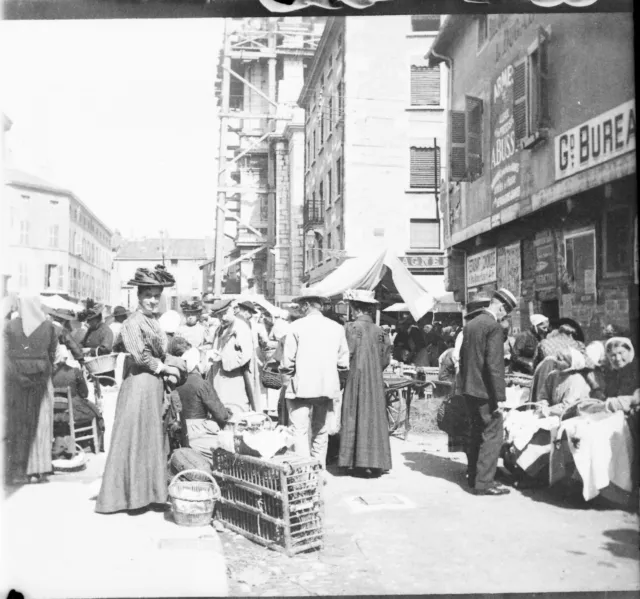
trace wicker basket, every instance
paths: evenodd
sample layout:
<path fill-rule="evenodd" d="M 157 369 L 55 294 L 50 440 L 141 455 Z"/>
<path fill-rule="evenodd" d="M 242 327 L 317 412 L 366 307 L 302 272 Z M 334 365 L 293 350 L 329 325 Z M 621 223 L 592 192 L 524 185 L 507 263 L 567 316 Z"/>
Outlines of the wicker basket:
<path fill-rule="evenodd" d="M 207 472 L 195 469 L 190 469 L 178 473 L 171 482 L 168 489 L 174 521 L 180 526 L 205 526 L 210 524 L 216 503 L 221 497 L 220 489 L 214 478 Z M 206 481 L 177 481 L 181 476 L 198 473 L 210 480 Z"/>
<path fill-rule="evenodd" d="M 85 360 L 84 364 L 88 372 L 95 375 L 116 370 L 118 353 L 112 353 L 106 355 L 100 356 L 90 359 Z"/>
<path fill-rule="evenodd" d="M 272 370 L 273 364 L 268 364 L 261 370 L 261 382 L 263 386 L 269 389 L 279 390 L 282 386 L 282 378 L 279 372 Z"/>

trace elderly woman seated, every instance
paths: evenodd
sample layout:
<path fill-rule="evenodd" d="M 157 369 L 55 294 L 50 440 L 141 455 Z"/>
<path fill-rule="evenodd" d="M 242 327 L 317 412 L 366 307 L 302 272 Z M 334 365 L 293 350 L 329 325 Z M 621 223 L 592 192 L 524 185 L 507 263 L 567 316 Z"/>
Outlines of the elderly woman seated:
<path fill-rule="evenodd" d="M 200 372 L 200 354 L 197 349 L 193 348 L 185 352 L 182 357 L 186 364 L 188 373 L 186 382 L 177 388 L 182 406 L 182 418 L 186 426 L 187 439 L 188 445 L 206 457 L 211 457 L 213 449 L 218 446 L 217 434 L 225 425 L 232 414 L 220 401 L 209 382 L 205 380 Z"/>

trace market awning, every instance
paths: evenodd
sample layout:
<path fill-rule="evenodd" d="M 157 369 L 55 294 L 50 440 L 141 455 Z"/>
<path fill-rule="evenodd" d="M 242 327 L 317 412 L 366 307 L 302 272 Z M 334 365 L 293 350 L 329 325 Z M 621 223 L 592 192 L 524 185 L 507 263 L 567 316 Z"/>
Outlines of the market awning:
<path fill-rule="evenodd" d="M 390 271 L 392 279 L 398 293 L 403 300 L 412 316 L 417 320 L 432 309 L 434 304 L 434 297 L 421 286 L 415 278 L 393 252 L 386 250 L 378 254 L 358 257 L 348 259 L 322 281 L 308 288 L 319 295 L 331 298 L 342 297 L 343 292 L 349 289 L 363 289 L 372 290 L 379 284 L 386 272 Z"/>
<path fill-rule="evenodd" d="M 396 303 L 383 310 L 383 312 L 409 312 L 409 309 L 406 303 Z"/>
<path fill-rule="evenodd" d="M 40 295 L 41 305 L 53 310 L 68 310 L 77 313 L 84 309 L 83 305 L 74 303 L 65 299 L 58 295 L 52 295 L 50 296 Z"/>

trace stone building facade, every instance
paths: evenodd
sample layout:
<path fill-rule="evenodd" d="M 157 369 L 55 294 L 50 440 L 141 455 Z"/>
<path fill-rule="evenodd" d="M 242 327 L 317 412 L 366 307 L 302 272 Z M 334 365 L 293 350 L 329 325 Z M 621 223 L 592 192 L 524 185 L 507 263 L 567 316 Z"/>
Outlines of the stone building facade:
<path fill-rule="evenodd" d="M 447 252 L 446 283 L 458 301 L 467 301 L 479 293 L 505 285 L 521 299 L 513 318 L 514 330 L 528 328 L 530 313 L 545 313 L 553 322 L 565 316 L 579 321 L 588 339 L 600 339 L 602 325 L 612 323 L 636 337 L 638 325 L 638 276 L 635 144 L 635 97 L 633 61 L 633 23 L 629 14 L 468 15 L 449 16 L 430 53 L 430 64 L 448 63 L 453 68 L 447 153 L 451 157 L 443 203 Z"/>
<path fill-rule="evenodd" d="M 425 56 L 440 26 L 440 17 L 436 15 L 329 18 L 298 103 L 305 109 L 305 148 L 304 265 L 305 281 L 312 285 L 337 268 L 345 258 L 390 249 L 400 257 L 428 291 L 437 296 L 443 293 L 443 248 L 438 192 L 447 161 L 440 149 L 444 142 L 447 77 L 445 68 L 427 66 Z"/>

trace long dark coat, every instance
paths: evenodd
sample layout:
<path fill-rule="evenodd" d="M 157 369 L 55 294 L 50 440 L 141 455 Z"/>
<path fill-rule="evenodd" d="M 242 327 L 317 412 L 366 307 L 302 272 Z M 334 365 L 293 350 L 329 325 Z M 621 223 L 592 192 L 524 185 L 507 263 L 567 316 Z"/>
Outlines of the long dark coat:
<path fill-rule="evenodd" d="M 391 346 L 388 339 L 380 327 L 376 326 L 369 315 L 361 315 L 353 322 L 344 325 L 350 354 L 350 368 L 343 398 L 338 466 L 391 470 L 391 458 L 383 377 L 382 373 L 390 361 Z"/>

